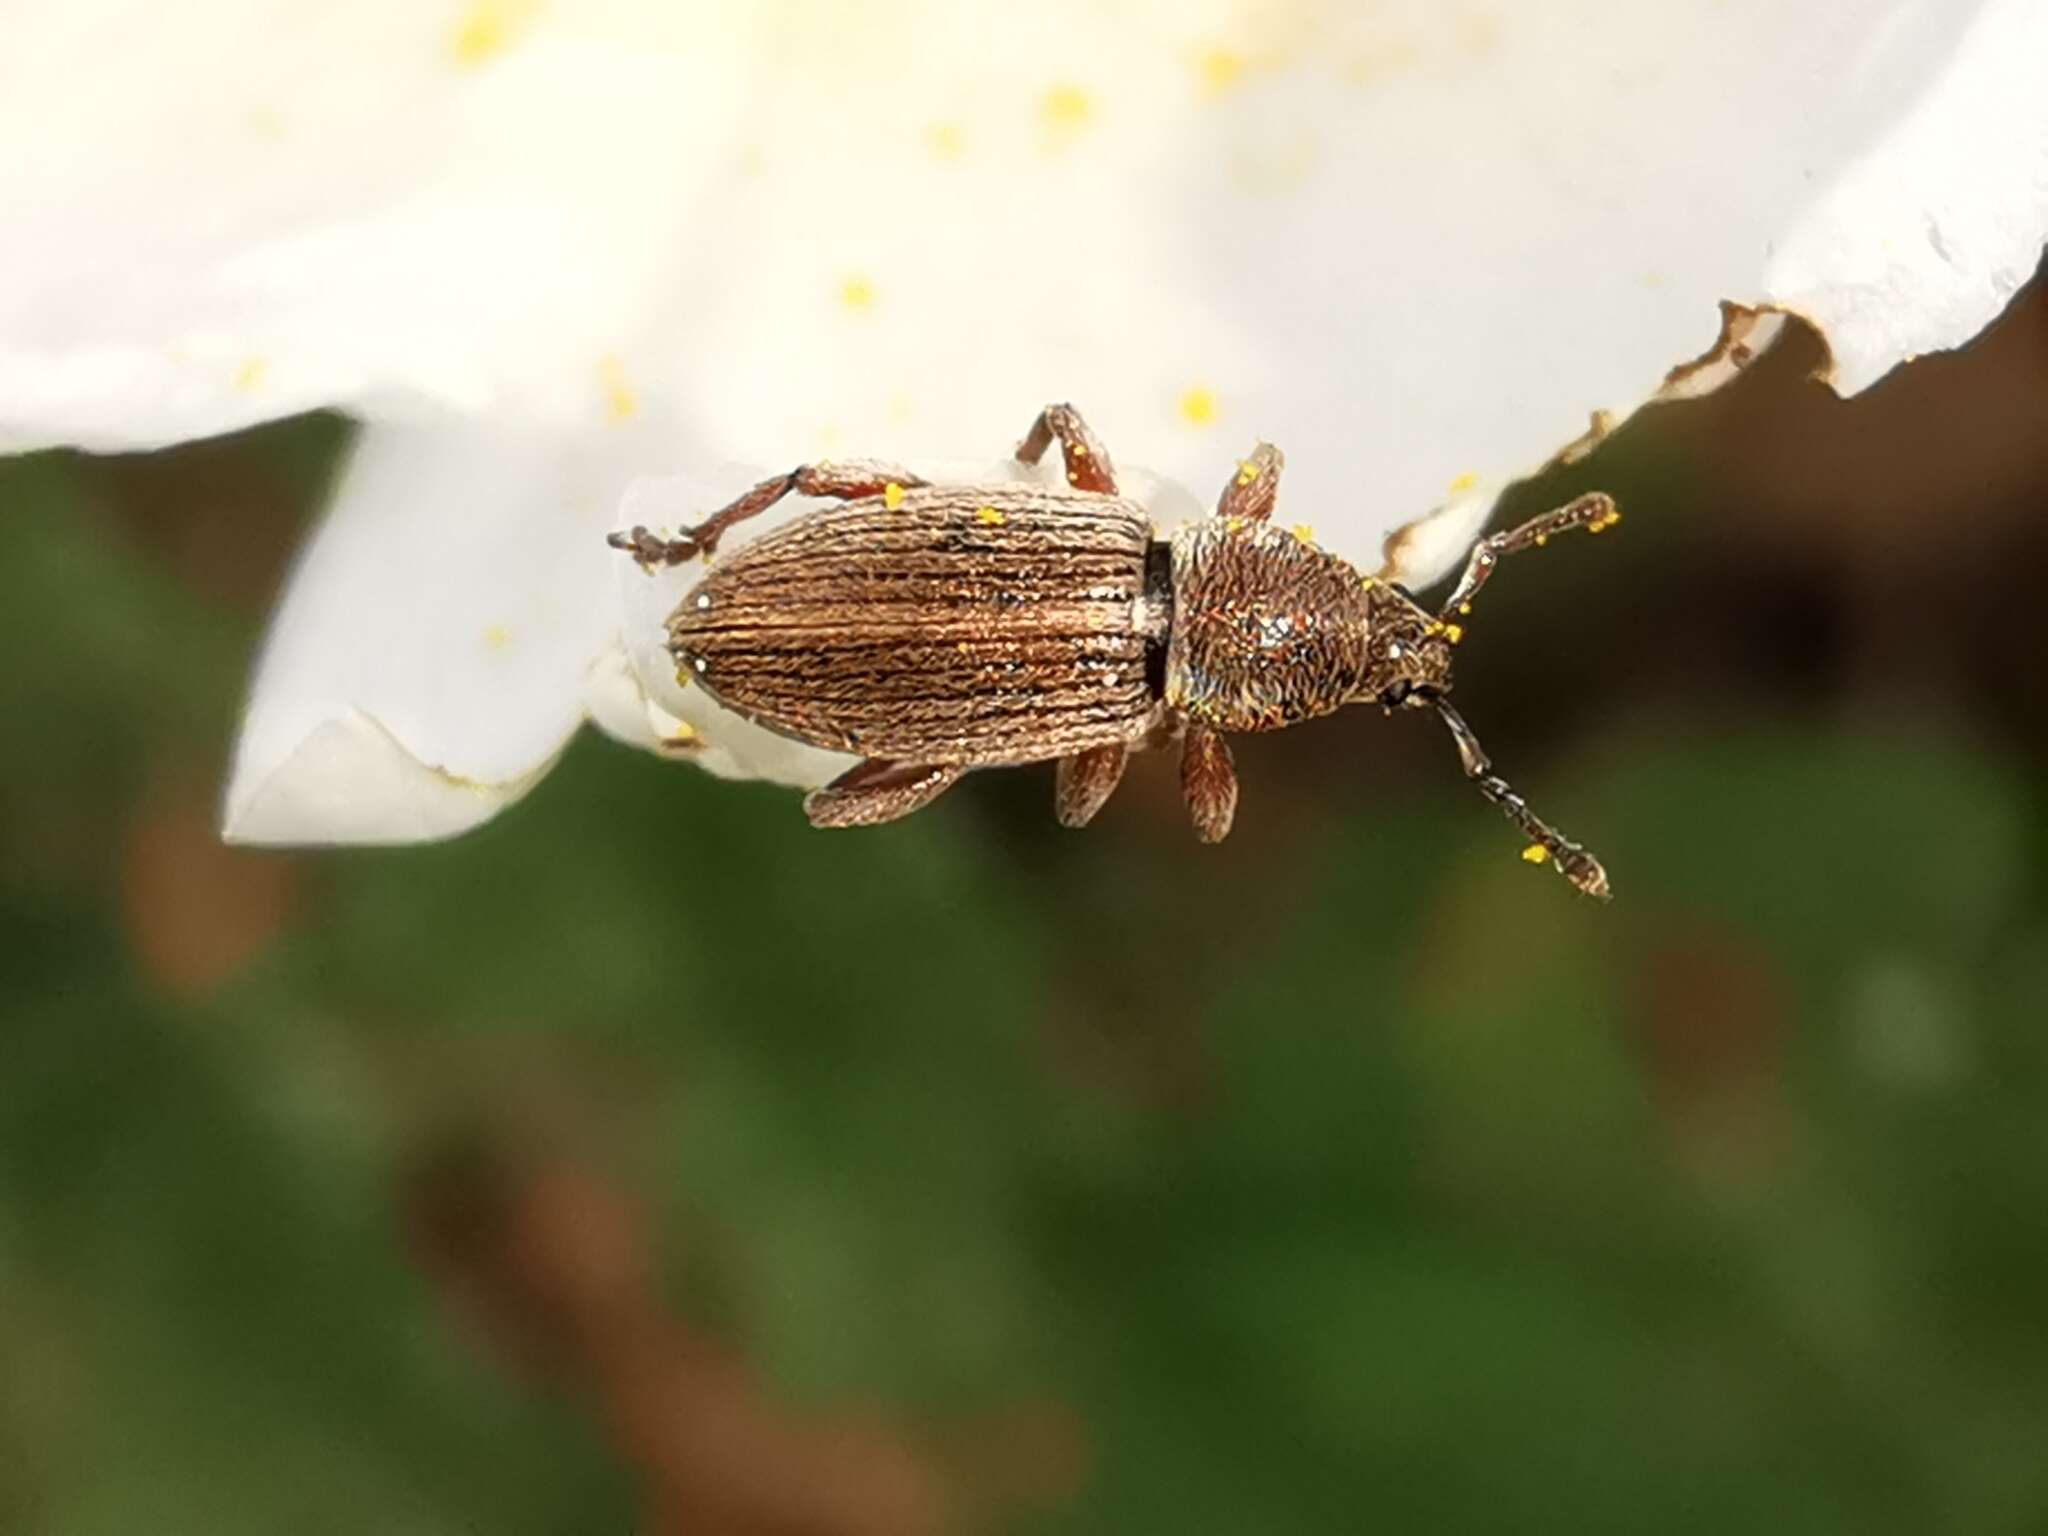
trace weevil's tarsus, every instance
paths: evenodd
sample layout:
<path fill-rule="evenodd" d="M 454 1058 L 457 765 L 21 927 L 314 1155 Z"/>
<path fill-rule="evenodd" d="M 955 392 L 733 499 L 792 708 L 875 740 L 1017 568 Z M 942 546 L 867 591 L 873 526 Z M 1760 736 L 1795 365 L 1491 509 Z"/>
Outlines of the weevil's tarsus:
<path fill-rule="evenodd" d="M 958 780 L 966 770 L 963 766 L 906 764 L 882 760 L 868 760 L 854 766 L 829 784 L 806 795 L 803 809 L 813 827 L 834 828 L 876 825 L 899 819 L 928 805 Z"/>
<path fill-rule="evenodd" d="M 1067 482 L 1076 489 L 1110 495 L 1117 493 L 1114 469 L 1108 453 L 1072 404 L 1052 404 L 1045 407 L 1015 450 L 1014 458 L 1026 465 L 1037 465 L 1054 439 L 1061 444 Z"/>
<path fill-rule="evenodd" d="M 662 539 L 643 526 L 607 536 L 609 545 L 631 554 L 642 566 L 651 570 L 685 563 L 715 552 L 718 541 L 732 526 L 765 512 L 791 494 L 847 500 L 901 493 L 904 488 L 925 486 L 928 482 L 900 466 L 879 460 L 852 460 L 801 465 L 787 473 L 766 479 L 675 539 Z"/>
<path fill-rule="evenodd" d="M 1128 760 L 1129 749 L 1124 744 L 1112 744 L 1093 748 L 1061 758 L 1056 771 L 1056 816 L 1061 825 L 1071 828 L 1085 827 L 1102 808 L 1118 786 Z"/>
<path fill-rule="evenodd" d="M 1204 725 L 1189 723 L 1184 741 L 1181 768 L 1182 788 L 1198 840 L 1211 844 L 1219 842 L 1230 832 L 1238 799 L 1238 787 L 1231 750 L 1222 734 Z"/>
<path fill-rule="evenodd" d="M 1611 497 L 1603 493 L 1591 493 L 1532 519 L 1511 530 L 1489 536 L 1475 547 L 1457 586 L 1439 611 L 1440 618 L 1467 614 L 1472 598 L 1492 575 L 1500 560 L 1510 554 L 1542 546 L 1554 535 L 1581 527 L 1592 533 L 1602 532 L 1620 521 L 1620 514 Z"/>
<path fill-rule="evenodd" d="M 1455 740 L 1465 773 L 1482 793 L 1530 840 L 1522 856 L 1534 863 L 1547 858 L 1583 895 L 1607 901 L 1612 893 L 1606 872 L 1596 857 L 1536 815 L 1518 793 L 1492 770 L 1492 764 L 1468 724 L 1447 701 L 1440 698 L 1431 701 Z"/>
<path fill-rule="evenodd" d="M 1260 442 L 1246 459 L 1240 462 L 1219 497 L 1215 515 L 1225 520 L 1250 523 L 1267 521 L 1275 507 L 1284 458 L 1280 450 L 1270 443 Z"/>

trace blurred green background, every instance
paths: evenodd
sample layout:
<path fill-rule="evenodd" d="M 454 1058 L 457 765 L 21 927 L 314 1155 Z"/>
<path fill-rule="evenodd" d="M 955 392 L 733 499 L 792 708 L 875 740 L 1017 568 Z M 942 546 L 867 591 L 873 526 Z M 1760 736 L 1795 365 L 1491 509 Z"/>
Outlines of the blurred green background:
<path fill-rule="evenodd" d="M 432 849 L 285 856 L 219 848 L 213 804 L 264 614 L 347 436 L 322 418 L 131 460 L 49 456 L 0 464 L 0 1529 L 41 1532 L 690 1532 L 717 1533 L 1524 1531 L 2036 1532 L 2048 1528 L 2048 654 L 2048 307 L 2037 287 L 1989 336 L 1843 404 L 1812 381 L 1819 343 L 1796 336 L 1720 397 L 1649 411 L 1584 462 L 1519 491 L 1503 522 L 1595 485 L 1622 498 L 1622 531 L 1509 563 L 1462 650 L 1459 701 L 1512 781 L 1608 862 L 1619 898 L 1603 910 L 1525 864 L 1432 722 L 1364 713 L 1237 745 L 1245 799 L 1227 845 L 1193 844 L 1169 761 L 1144 761 L 1087 834 L 1053 824 L 1049 770 L 982 775 L 897 827 L 813 834 L 788 792 L 721 782 L 586 738 L 524 804 L 475 836 Z"/>

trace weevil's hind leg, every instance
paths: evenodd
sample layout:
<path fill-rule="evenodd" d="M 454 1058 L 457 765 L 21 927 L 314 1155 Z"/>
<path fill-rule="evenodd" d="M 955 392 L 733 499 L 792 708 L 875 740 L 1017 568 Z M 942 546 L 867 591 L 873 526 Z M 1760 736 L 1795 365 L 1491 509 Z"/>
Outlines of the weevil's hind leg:
<path fill-rule="evenodd" d="M 769 510 L 791 493 L 848 500 L 884 494 L 891 484 L 904 488 L 926 485 L 926 481 L 900 466 L 881 461 L 861 460 L 802 465 L 787 473 L 763 481 L 676 539 L 662 539 L 643 526 L 607 536 L 609 545 L 632 554 L 644 566 L 652 568 L 683 564 L 714 551 L 719 538 L 734 525 Z"/>
<path fill-rule="evenodd" d="M 1206 726 L 1190 723 L 1185 736 L 1181 768 L 1182 788 L 1199 841 L 1211 844 L 1219 842 L 1230 832 L 1238 799 L 1238 786 L 1231 753 L 1222 735 Z"/>
<path fill-rule="evenodd" d="M 1015 458 L 1026 465 L 1036 465 L 1055 438 L 1061 445 L 1068 483 L 1078 489 L 1114 495 L 1117 490 L 1113 465 L 1107 452 L 1075 408 L 1069 404 L 1051 404 L 1041 412 L 1015 451 Z"/>
<path fill-rule="evenodd" d="M 1502 556 L 1545 545 L 1551 536 L 1582 526 L 1592 533 L 1602 532 L 1620 521 L 1620 513 L 1611 497 L 1603 493 L 1591 493 L 1532 519 L 1511 530 L 1489 536 L 1475 547 L 1457 586 L 1439 613 L 1441 618 L 1468 611 L 1471 600 L 1490 577 Z"/>
<path fill-rule="evenodd" d="M 870 759 L 855 766 L 829 784 L 806 795 L 803 809 L 812 826 L 827 828 L 876 825 L 904 817 L 928 805 L 959 779 L 965 770 L 961 765 L 922 765 Z"/>
<path fill-rule="evenodd" d="M 1262 442 L 1256 445 L 1251 455 L 1239 464 L 1219 498 L 1216 515 L 1220 518 L 1252 522 L 1267 521 L 1275 505 L 1284 456 L 1276 446 Z"/>
<path fill-rule="evenodd" d="M 1435 706 L 1456 741 L 1464 771 L 1480 791 L 1531 841 L 1523 854 L 1533 862 L 1551 862 L 1582 894 L 1607 901 L 1612 894 L 1607 874 L 1596 856 L 1543 821 L 1504 780 L 1491 771 L 1492 765 L 1469 726 L 1447 702 L 1438 699 Z"/>
<path fill-rule="evenodd" d="M 1058 761 L 1056 776 L 1056 816 L 1061 825 L 1071 828 L 1083 827 L 1093 819 L 1117 788 L 1128 761 L 1128 748 L 1119 742 L 1068 755 Z"/>

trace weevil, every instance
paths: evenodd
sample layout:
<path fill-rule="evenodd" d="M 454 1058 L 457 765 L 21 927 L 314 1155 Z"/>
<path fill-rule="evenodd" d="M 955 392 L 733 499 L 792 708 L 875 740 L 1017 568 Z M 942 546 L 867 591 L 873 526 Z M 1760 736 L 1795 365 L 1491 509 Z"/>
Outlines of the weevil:
<path fill-rule="evenodd" d="M 1120 494 L 1110 456 L 1071 405 L 1048 405 L 1014 451 L 1029 466 L 1059 443 L 1067 484 L 934 485 L 898 465 L 870 460 L 807 464 L 762 482 L 675 539 L 637 526 L 608 540 L 650 569 L 710 557 L 728 530 L 794 494 L 842 502 L 801 516 L 710 565 L 667 620 L 667 646 L 680 671 L 740 715 L 794 739 L 863 759 L 803 802 L 814 826 L 839 827 L 885 823 L 927 806 L 971 768 L 1056 760 L 1055 815 L 1069 828 L 1088 824 L 1116 789 L 1132 750 L 1181 741 L 1181 784 L 1198 838 L 1213 844 L 1230 831 L 1239 793 L 1226 733 L 1277 730 L 1355 703 L 1434 711 L 1449 729 L 1468 779 L 1524 834 L 1529 861 L 1551 863 L 1581 892 L 1604 900 L 1611 892 L 1600 861 L 1535 814 L 1499 775 L 1449 698 L 1452 655 L 1473 599 L 1503 558 L 1575 527 L 1600 532 L 1620 519 L 1612 499 L 1596 492 L 1479 543 L 1439 612 L 1272 522 L 1284 458 L 1261 442 L 1225 483 L 1214 514 L 1162 538 L 1139 503 Z"/>

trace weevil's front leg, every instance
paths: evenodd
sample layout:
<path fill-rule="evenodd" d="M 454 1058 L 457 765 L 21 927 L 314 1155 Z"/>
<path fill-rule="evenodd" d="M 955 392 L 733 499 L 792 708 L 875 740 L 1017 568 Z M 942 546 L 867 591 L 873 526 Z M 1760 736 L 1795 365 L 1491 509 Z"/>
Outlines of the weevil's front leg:
<path fill-rule="evenodd" d="M 1238 786 L 1230 751 L 1222 735 L 1208 726 L 1190 723 L 1184 740 L 1181 773 L 1183 791 L 1199 841 L 1212 844 L 1221 841 L 1230 831 L 1238 798 Z"/>
<path fill-rule="evenodd" d="M 1467 723 L 1446 701 L 1438 699 L 1435 706 L 1456 741 L 1464 771 L 1482 793 L 1530 840 L 1523 857 L 1533 863 L 1550 862 L 1583 894 L 1607 901 L 1612 895 L 1607 874 L 1597 858 L 1538 817 L 1512 788 L 1491 770 L 1492 765 Z"/>
<path fill-rule="evenodd" d="M 1260 442 L 1247 459 L 1241 462 L 1219 498 L 1216 515 L 1227 520 L 1258 522 L 1268 520 L 1275 505 L 1284 458 L 1280 450 L 1272 444 Z"/>
<path fill-rule="evenodd" d="M 897 465 L 872 459 L 803 465 L 760 483 L 676 539 L 663 539 L 637 524 L 629 533 L 614 533 L 608 536 L 610 546 L 631 553 L 642 565 L 651 568 L 682 564 L 714 551 L 719 538 L 732 526 L 766 511 L 791 494 L 852 500 L 886 493 L 890 484 L 902 488 L 922 486 L 928 482 Z"/>
<path fill-rule="evenodd" d="M 1128 759 L 1128 748 L 1119 742 L 1068 755 L 1058 761 L 1056 776 L 1056 816 L 1061 825 L 1071 828 L 1083 827 L 1089 823 L 1114 792 L 1124 772 Z"/>
<path fill-rule="evenodd" d="M 896 820 L 928 805 L 960 778 L 965 770 L 961 765 L 923 765 L 871 759 L 858 764 L 828 785 L 807 794 L 803 809 L 812 826 L 828 828 L 874 825 Z"/>
<path fill-rule="evenodd" d="M 1113 465 L 1104 448 L 1072 404 L 1047 405 L 1015 450 L 1015 459 L 1027 465 L 1037 465 L 1055 437 L 1061 445 L 1068 483 L 1078 489 L 1112 495 L 1117 491 Z"/>
<path fill-rule="evenodd" d="M 1530 520 L 1512 530 L 1489 536 L 1477 545 L 1455 590 L 1440 612 L 1441 618 L 1467 611 L 1472 598 L 1490 577 L 1499 560 L 1506 555 L 1546 544 L 1551 536 L 1582 526 L 1592 533 L 1603 532 L 1621 519 L 1612 498 L 1602 493 L 1592 493 Z"/>

